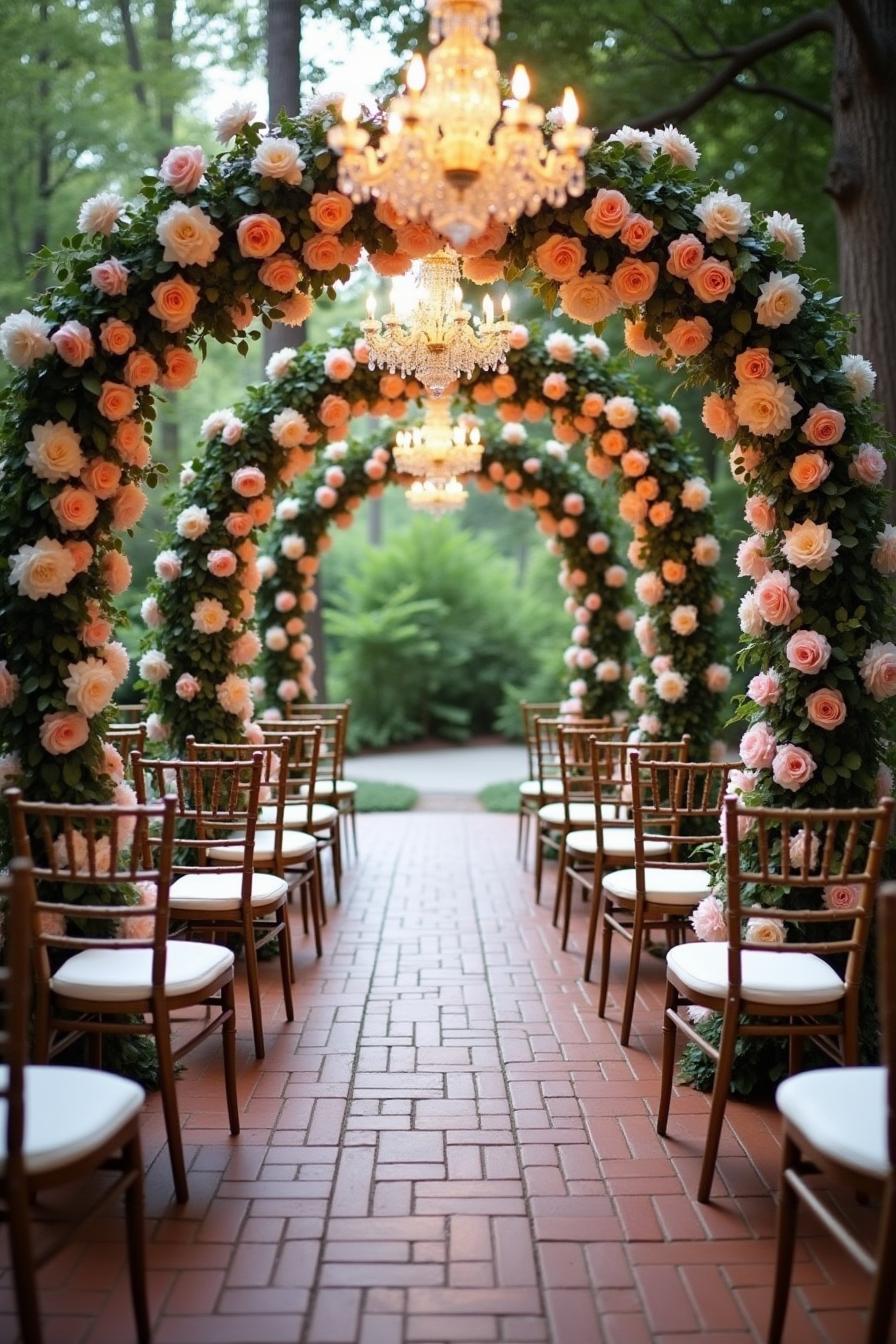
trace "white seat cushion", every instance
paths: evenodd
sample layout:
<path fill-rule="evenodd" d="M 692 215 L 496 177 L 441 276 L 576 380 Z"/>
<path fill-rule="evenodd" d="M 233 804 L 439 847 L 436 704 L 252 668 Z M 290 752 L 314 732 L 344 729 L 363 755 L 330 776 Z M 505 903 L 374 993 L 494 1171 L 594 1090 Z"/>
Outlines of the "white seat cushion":
<path fill-rule="evenodd" d="M 240 909 L 243 873 L 236 870 L 227 873 L 199 872 L 186 874 L 176 880 L 170 889 L 170 909 L 182 913 L 188 910 L 208 911 L 234 911 Z M 251 901 L 253 906 L 270 904 L 285 896 L 288 888 L 286 882 L 272 873 L 254 872 L 252 876 Z"/>
<path fill-rule="evenodd" d="M 308 809 L 304 803 L 293 802 L 285 804 L 283 821 L 286 826 L 301 827 L 308 825 Z M 310 825 L 315 828 L 322 828 L 332 825 L 338 817 L 337 809 L 325 804 L 313 803 Z M 259 821 L 267 823 L 275 822 L 277 818 L 276 805 L 261 807 L 259 814 Z"/>
<path fill-rule="evenodd" d="M 526 797 L 561 797 L 563 791 L 562 780 L 553 778 L 548 778 L 544 780 L 530 779 L 525 781 L 519 785 L 519 792 Z"/>
<path fill-rule="evenodd" d="M 26 1067 L 24 1073 L 25 1132 L 23 1148 L 26 1170 L 35 1174 L 75 1162 L 100 1148 L 140 1111 L 144 1100 L 144 1090 L 133 1081 L 99 1070 L 51 1065 Z M 7 1152 L 7 1103 L 5 1099 L 0 1104 L 0 1171 L 5 1171 Z M 8 1070 L 5 1065 L 0 1068 L 0 1082 L 8 1087 Z"/>
<path fill-rule="evenodd" d="M 695 905 L 711 890 L 711 879 L 708 871 L 696 869 L 665 869 L 646 866 L 644 870 L 644 886 L 647 899 L 654 904 Z M 637 871 L 633 868 L 613 870 L 604 877 L 603 886 L 615 899 L 625 902 L 635 903 L 637 891 Z"/>
<path fill-rule="evenodd" d="M 292 860 L 304 857 L 316 849 L 316 841 L 312 835 L 299 831 L 285 830 L 282 833 L 282 856 L 284 860 Z M 274 854 L 276 833 L 274 829 L 264 830 L 258 829 L 256 833 L 251 857 L 260 863 L 273 858 Z M 208 860 L 215 863 L 232 863 L 242 865 L 244 860 L 244 850 L 240 845 L 229 846 L 214 846 L 207 851 Z M 236 835 L 234 839 L 242 839 L 242 835 Z"/>
<path fill-rule="evenodd" d="M 634 857 L 634 831 L 624 827 L 611 827 L 603 830 L 603 854 L 613 857 L 619 856 Z M 577 853 L 594 856 L 597 850 L 597 832 L 592 831 L 574 831 L 567 838 L 567 848 Z M 644 843 L 645 855 L 657 857 L 668 853 L 670 848 L 667 843 L 657 840 L 649 840 Z"/>
<path fill-rule="evenodd" d="M 742 996 L 760 1003 L 805 1005 L 841 999 L 844 992 L 844 983 L 828 963 L 811 953 L 763 951 L 750 949 L 741 951 Z M 667 965 L 687 987 L 706 996 L 724 998 L 728 990 L 728 946 L 726 942 L 696 942 L 673 947 L 667 954 Z"/>
<path fill-rule="evenodd" d="M 891 1172 L 887 1140 L 887 1069 L 880 1067 L 820 1068 L 798 1074 L 784 1081 L 777 1089 L 776 1102 L 780 1110 L 821 1153 L 858 1171 L 885 1179 Z"/>
<path fill-rule="evenodd" d="M 75 955 L 63 964 L 49 982 L 52 990 L 66 996 L 106 1002 L 124 1001 L 150 997 L 153 950 L 140 948 L 91 948 Z M 167 942 L 165 989 L 170 996 L 199 992 L 233 966 L 234 956 L 228 948 L 208 943 L 176 941 Z"/>
<path fill-rule="evenodd" d="M 566 824 L 568 810 L 570 824 L 584 826 L 593 825 L 595 818 L 595 807 L 593 803 L 585 802 L 572 802 L 566 807 L 562 801 L 545 805 L 539 809 L 538 817 L 546 823 L 556 825 Z M 612 804 L 601 804 L 601 815 L 604 820 L 622 819 L 625 814 L 624 809 L 619 809 Z"/>
<path fill-rule="evenodd" d="M 357 792 L 357 783 L 349 780 L 340 779 L 335 781 L 335 792 L 340 797 L 349 796 Z M 315 783 L 314 797 L 330 797 L 334 790 L 334 780 L 320 780 Z M 302 786 L 300 791 L 303 795 L 307 795 L 307 786 Z"/>

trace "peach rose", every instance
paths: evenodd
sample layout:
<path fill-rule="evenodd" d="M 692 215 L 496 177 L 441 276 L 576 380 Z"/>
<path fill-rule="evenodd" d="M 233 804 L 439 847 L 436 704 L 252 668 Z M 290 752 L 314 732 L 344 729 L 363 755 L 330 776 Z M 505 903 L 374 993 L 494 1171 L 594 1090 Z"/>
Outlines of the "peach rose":
<path fill-rule="evenodd" d="M 723 301 L 734 289 L 734 275 L 728 262 L 711 257 L 701 262 L 688 277 L 688 281 L 697 297 L 704 303 Z"/>
<path fill-rule="evenodd" d="M 326 233 L 339 233 L 351 219 L 353 214 L 353 206 L 349 198 L 337 191 L 329 191 L 325 193 L 314 192 L 309 208 L 309 216 L 318 229 Z"/>
<path fill-rule="evenodd" d="M 826 480 L 833 466 L 820 451 L 799 453 L 791 465 L 789 476 L 796 490 L 803 492 L 815 490 Z"/>
<path fill-rule="evenodd" d="M 737 417 L 734 411 L 733 401 L 713 392 L 704 399 L 701 418 L 704 425 L 712 434 L 723 440 L 729 441 L 734 439 L 737 433 L 738 425 Z"/>
<path fill-rule="evenodd" d="M 39 731 L 41 746 L 49 755 L 58 755 L 67 754 L 81 747 L 87 742 L 89 735 L 89 722 L 83 714 L 59 711 L 44 716 Z"/>
<path fill-rule="evenodd" d="M 121 477 L 121 467 L 106 459 L 97 457 L 91 460 L 89 464 L 83 469 L 80 475 L 81 481 L 85 488 L 90 491 L 100 499 L 109 499 L 114 495 L 119 486 Z"/>
<path fill-rule="evenodd" d="M 226 530 L 231 537 L 245 537 L 252 529 L 252 520 L 249 514 L 244 512 L 232 512 L 226 517 L 224 525 Z"/>
<path fill-rule="evenodd" d="M 9 557 L 10 563 L 9 584 L 17 588 L 20 595 L 36 601 L 51 596 L 62 596 L 77 571 L 74 560 L 67 547 L 54 539 L 44 537 L 37 540 L 34 545 L 24 545 Z"/>
<path fill-rule="evenodd" d="M 83 539 L 78 540 L 67 540 L 64 544 L 65 550 L 71 558 L 75 574 L 86 573 L 92 561 L 94 552 L 91 544 Z"/>
<path fill-rule="evenodd" d="M 684 563 L 668 558 L 662 561 L 661 571 L 663 579 L 668 583 L 676 586 L 682 584 L 687 576 L 687 568 Z"/>
<path fill-rule="evenodd" d="M 829 731 L 838 727 L 846 720 L 846 707 L 841 692 L 835 689 L 821 688 L 810 693 L 805 702 L 807 715 L 810 722 Z"/>
<path fill-rule="evenodd" d="M 798 591 L 792 586 L 789 571 L 773 570 L 757 582 L 754 595 L 758 612 L 767 623 L 774 626 L 789 625 L 799 613 L 800 608 Z"/>
<path fill-rule="evenodd" d="M 662 354 L 662 349 L 660 343 L 648 337 L 646 329 L 646 322 L 643 318 L 636 321 L 625 319 L 624 326 L 624 337 L 626 348 L 642 358 Z"/>
<path fill-rule="evenodd" d="M 768 768 L 774 759 L 777 747 L 775 736 L 768 724 L 761 720 L 751 726 L 741 738 L 739 749 L 741 759 L 748 769 Z"/>
<path fill-rule="evenodd" d="M 735 376 L 739 382 L 751 381 L 771 377 L 773 372 L 773 363 L 768 350 L 763 347 L 752 347 L 743 351 L 735 360 Z"/>
<path fill-rule="evenodd" d="M 772 377 L 748 381 L 740 384 L 734 393 L 733 404 L 738 423 L 757 436 L 775 437 L 788 431 L 794 416 L 799 408 L 794 392 L 789 385 Z"/>
<path fill-rule="evenodd" d="M 562 311 L 573 320 L 591 325 L 604 321 L 618 309 L 619 301 L 613 289 L 611 281 L 607 275 L 594 272 L 588 272 L 560 284 L 559 295 Z"/>
<path fill-rule="evenodd" d="M 343 425 L 349 419 L 351 409 L 348 401 L 337 395 L 329 394 L 323 400 L 318 412 L 319 419 L 328 429 Z"/>
<path fill-rule="evenodd" d="M 259 268 L 258 277 L 261 284 L 282 294 L 291 293 L 296 287 L 303 273 L 295 259 L 286 253 L 277 253 L 264 261 Z M 331 235 L 321 235 L 334 241 Z M 330 269 L 327 265 L 321 269 Z"/>
<path fill-rule="evenodd" d="M 171 149 L 163 159 L 159 171 L 160 180 L 178 194 L 189 194 L 197 188 L 202 178 L 205 168 L 205 157 L 202 148 L 198 146 L 178 146 Z"/>
<path fill-rule="evenodd" d="M 141 348 L 131 352 L 126 362 L 123 375 L 126 383 L 133 388 L 149 385 L 159 380 L 160 376 L 159 365 L 153 356 L 147 351 Z"/>
<path fill-rule="evenodd" d="M 89 657 L 68 666 L 68 676 L 62 681 L 67 689 L 66 702 L 88 719 L 102 712 L 110 702 L 118 683 L 114 673 L 102 658 Z"/>
<path fill-rule="evenodd" d="M 782 549 L 785 559 L 795 567 L 821 571 L 831 568 L 841 543 L 835 540 L 829 526 L 825 523 L 818 524 L 808 519 L 801 523 L 797 523 L 785 533 Z"/>
<path fill-rule="evenodd" d="M 781 921 L 769 918 L 752 918 L 747 921 L 744 936 L 744 943 L 771 945 L 783 944 L 786 937 L 785 930 Z"/>
<path fill-rule="evenodd" d="M 600 447 L 607 456 L 612 458 L 621 456 L 627 447 L 628 441 L 624 432 L 617 429 L 611 429 L 604 432 L 600 437 Z"/>
<path fill-rule="evenodd" d="M 557 401 L 562 400 L 568 393 L 568 381 L 564 374 L 557 372 L 551 372 L 545 378 L 542 385 L 542 392 L 544 396 L 551 400 Z"/>
<path fill-rule="evenodd" d="M 394 230 L 398 250 L 414 260 L 428 256 L 439 250 L 440 242 L 439 236 L 435 233 L 429 225 L 423 222 L 408 222 L 400 225 Z"/>
<path fill-rule="evenodd" d="M 504 277 L 505 269 L 505 263 L 494 256 L 484 255 L 476 258 L 469 257 L 464 259 L 462 265 L 462 272 L 464 277 L 473 283 L 482 285 L 493 284 Z"/>
<path fill-rule="evenodd" d="M 765 495 L 759 494 L 748 497 L 745 507 L 745 519 L 756 531 L 764 535 L 770 534 L 776 526 L 776 512 L 774 507 Z"/>
<path fill-rule="evenodd" d="M 103 381 L 97 405 L 98 413 L 108 420 L 115 422 L 123 419 L 134 411 L 137 405 L 137 400 L 134 390 L 125 384 L 108 381 Z"/>
<path fill-rule="evenodd" d="M 671 503 L 668 501 L 662 500 L 655 503 L 650 507 L 648 516 L 651 523 L 656 527 L 661 528 L 666 526 L 671 522 L 674 515 Z"/>
<path fill-rule="evenodd" d="M 611 282 L 613 291 L 622 306 L 629 306 L 645 302 L 654 293 L 658 281 L 659 265 L 655 262 L 648 262 L 632 257 L 624 260 L 613 273 Z"/>
<path fill-rule="evenodd" d="M 770 328 L 776 328 L 790 323 L 797 315 L 805 301 L 805 296 L 799 278 L 796 274 L 785 275 L 776 271 L 771 273 L 768 280 L 760 286 L 755 311 L 760 324 Z"/>
<path fill-rule="evenodd" d="M 148 312 L 160 321 L 164 329 L 169 332 L 178 332 L 189 326 L 199 300 L 200 294 L 198 287 L 187 283 L 179 274 L 171 279 L 160 282 L 152 290 L 153 303 Z"/>
<path fill-rule="evenodd" d="M 112 595 L 118 595 L 126 590 L 130 585 L 132 577 L 132 568 L 127 558 L 122 552 L 113 549 L 106 552 L 102 559 L 101 565 L 102 575 L 107 587 Z"/>
<path fill-rule="evenodd" d="M 591 232 L 608 239 L 618 233 L 631 215 L 631 207 L 625 196 L 616 189 L 601 188 L 596 193 L 585 215 L 585 221 Z"/>
<path fill-rule="evenodd" d="M 147 495 L 132 481 L 124 485 L 115 497 L 113 503 L 112 526 L 116 531 L 127 531 L 134 527 L 142 516 L 148 503 Z"/>
<path fill-rule="evenodd" d="M 266 526 L 273 516 L 274 510 L 273 500 L 270 496 L 266 495 L 250 500 L 247 506 L 247 511 L 254 525 L 260 527 Z"/>
<path fill-rule="evenodd" d="M 677 320 L 669 331 L 665 333 L 665 341 L 672 353 L 678 358 L 686 358 L 695 356 L 703 352 L 708 346 L 712 338 L 712 329 L 706 318 L 699 317 Z"/>
<path fill-rule="evenodd" d="M 298 143 L 286 136 L 268 134 L 259 141 L 251 165 L 252 171 L 263 177 L 281 181 L 289 185 L 294 186 L 300 184 L 305 164 L 300 156 Z"/>
<path fill-rule="evenodd" d="M 285 244 L 285 237 L 279 222 L 269 214 L 262 213 L 245 216 L 241 219 L 237 227 L 237 241 L 241 256 L 259 259 L 268 257 L 276 253 Z"/>
<path fill-rule="evenodd" d="M 766 553 L 766 545 L 764 537 L 760 535 L 753 535 L 739 544 L 736 556 L 736 567 L 739 575 L 757 580 L 769 572 L 770 566 Z"/>
<path fill-rule="evenodd" d="M 69 320 L 62 325 L 49 337 L 61 359 L 73 367 L 81 367 L 92 355 L 94 351 L 93 340 L 89 329 L 83 324 L 75 320 Z"/>
<path fill-rule="evenodd" d="M 408 254 L 398 251 L 391 253 L 380 250 L 369 254 L 368 258 L 372 267 L 376 273 L 384 277 L 393 277 L 405 274 L 411 268 L 412 260 Z"/>
<path fill-rule="evenodd" d="M 806 675 L 815 675 L 827 667 L 831 654 L 831 645 L 825 636 L 808 629 L 801 629 L 789 638 L 784 654 L 790 667 Z"/>
<path fill-rule="evenodd" d="M 88 490 L 72 486 L 66 486 L 49 501 L 60 528 L 64 531 L 83 531 L 93 523 L 97 515 L 98 507 L 96 497 Z"/>
<path fill-rule="evenodd" d="M 37 477 L 52 482 L 78 475 L 85 463 L 80 444 L 80 436 L 64 421 L 47 421 L 42 424 L 31 425 L 32 438 L 27 441 L 26 462 Z"/>
<path fill-rule="evenodd" d="M 817 446 L 829 446 L 838 443 L 842 438 L 845 428 L 845 418 L 840 411 L 828 407 L 822 403 L 817 403 L 810 412 L 802 427 L 803 432 L 810 443 Z"/>
<path fill-rule="evenodd" d="M 896 645 L 890 642 L 875 641 L 867 648 L 859 665 L 859 672 L 866 690 L 875 700 L 880 701 L 896 695 Z"/>
<path fill-rule="evenodd" d="M 343 251 L 342 246 L 338 239 L 332 234 L 320 233 L 313 236 L 303 243 L 302 254 L 303 258 L 309 268 L 313 270 L 324 271 L 332 270 L 343 262 Z"/>
<path fill-rule="evenodd" d="M 772 764 L 772 772 L 774 780 L 779 786 L 795 792 L 802 788 L 812 779 L 817 767 L 815 760 L 806 749 L 791 744 L 782 744 L 776 751 Z"/>
<path fill-rule="evenodd" d="M 689 277 L 703 261 L 704 255 L 704 245 L 701 240 L 692 234 L 685 234 L 669 243 L 666 267 L 669 273 L 676 278 L 685 279 Z"/>
<path fill-rule="evenodd" d="M 149 462 L 149 446 L 144 436 L 142 425 L 136 420 L 126 419 L 118 422 L 112 444 L 124 462 L 134 466 L 145 467 Z"/>
<path fill-rule="evenodd" d="M 551 234 L 548 239 L 535 250 L 534 259 L 537 266 L 548 279 L 558 282 L 568 281 L 579 275 L 586 260 L 586 254 L 582 243 L 578 238 L 560 234 Z"/>
<path fill-rule="evenodd" d="M 639 213 L 633 212 L 626 219 L 620 232 L 620 241 L 632 252 L 637 253 L 642 251 L 656 235 L 657 231 L 652 222 Z"/>
<path fill-rule="evenodd" d="M 108 353 L 119 356 L 123 355 L 135 345 L 136 335 L 132 326 L 128 323 L 115 318 L 109 318 L 102 323 L 100 329 L 100 346 Z"/>
<path fill-rule="evenodd" d="M 168 346 L 164 352 L 165 370 L 159 379 L 160 386 L 167 391 L 181 390 L 190 384 L 198 374 L 199 362 L 192 350 L 184 346 Z"/>

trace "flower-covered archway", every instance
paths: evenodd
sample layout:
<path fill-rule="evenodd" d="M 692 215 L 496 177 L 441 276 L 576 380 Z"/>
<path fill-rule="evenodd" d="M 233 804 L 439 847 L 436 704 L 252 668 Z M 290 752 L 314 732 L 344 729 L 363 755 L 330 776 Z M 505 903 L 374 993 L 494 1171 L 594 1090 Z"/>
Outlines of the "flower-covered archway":
<path fill-rule="evenodd" d="M 726 443 L 736 442 L 735 466 L 748 491 L 747 518 L 756 530 L 740 561 L 757 585 L 741 605 L 747 660 L 758 671 L 748 710 L 752 723 L 743 751 L 759 799 L 778 802 L 860 802 L 871 796 L 890 724 L 879 705 L 896 695 L 896 646 L 889 642 L 895 543 L 883 524 L 881 435 L 870 400 L 875 375 L 863 360 L 847 353 L 848 322 L 800 261 L 803 234 L 794 220 L 776 213 L 757 219 L 742 198 L 698 181 L 696 149 L 668 127 L 652 136 L 624 129 L 588 152 L 585 198 L 523 218 L 512 237 L 496 225 L 467 249 L 470 279 L 528 276 L 550 308 L 557 301 L 571 320 L 596 325 L 620 309 L 630 317 L 629 344 L 640 353 L 658 353 L 715 388 L 705 403 L 704 421 Z M 364 248 L 380 273 L 398 273 L 440 243 L 426 225 L 405 222 L 375 203 L 355 205 L 335 190 L 336 166 L 325 141 L 334 113 L 325 108 L 267 131 L 237 106 L 218 121 L 219 137 L 233 146 L 210 161 L 195 147 L 176 147 L 144 184 L 144 204 L 132 208 L 111 192 L 85 202 L 75 233 L 49 261 L 53 285 L 32 307 L 0 325 L 0 350 L 17 371 L 3 401 L 4 487 L 0 501 L 0 536 L 7 567 L 0 590 L 7 651 L 0 677 L 4 779 L 16 778 L 33 797 L 105 800 L 114 786 L 102 744 L 110 696 L 125 674 L 125 654 L 113 638 L 114 599 L 131 580 L 119 535 L 137 524 L 144 504 L 155 385 L 173 391 L 193 377 L 205 340 L 248 344 L 243 333 L 255 314 L 301 322 L 313 298 L 347 277 Z"/>
<path fill-rule="evenodd" d="M 480 486 L 500 485 L 510 508 L 529 505 L 563 563 L 560 576 L 575 623 L 565 661 L 571 673 L 570 707 L 603 714 L 619 704 L 628 643 L 619 634 L 636 629 L 644 664 L 628 685 L 645 733 L 691 732 L 702 749 L 711 735 L 719 693 L 728 687 L 729 671 L 714 660 L 714 628 L 719 602 L 713 586 L 720 545 L 713 535 L 709 491 L 695 472 L 694 455 L 680 434 L 680 418 L 672 406 L 655 406 L 599 338 L 552 331 L 546 338 L 517 325 L 506 373 L 477 376 L 455 388 L 459 406 L 495 409 Z M 273 495 L 283 480 L 309 468 L 316 440 L 342 431 L 352 416 L 400 417 L 421 390 L 415 383 L 369 370 L 365 343 L 345 330 L 334 345 L 278 352 L 269 363 L 269 385 L 251 392 L 242 406 L 212 414 L 203 425 L 204 455 L 185 470 L 173 507 L 177 525 L 156 561 L 156 580 L 142 610 L 151 631 L 141 663 L 152 710 L 150 733 L 159 739 L 172 729 L 175 743 L 198 729 L 230 739 L 250 710 L 250 684 L 239 674 L 259 651 L 259 639 L 249 625 L 262 579 L 259 623 L 265 651 L 264 677 L 254 679 L 255 696 L 279 703 L 313 696 L 313 658 L 303 616 L 316 605 L 314 579 L 332 522 L 347 526 L 364 497 L 397 474 L 389 448 L 349 451 L 346 442 L 331 442 L 296 491 L 276 504 L 277 523 L 259 562 L 256 532 L 270 517 Z M 566 459 L 580 437 L 595 443 L 587 463 L 595 476 L 618 470 L 621 515 L 638 530 L 628 556 L 643 573 L 636 584 L 651 612 L 638 617 L 625 603 L 626 572 L 600 519 L 601 507 L 580 467 Z M 542 421 L 557 435 L 542 450 L 535 435 Z"/>

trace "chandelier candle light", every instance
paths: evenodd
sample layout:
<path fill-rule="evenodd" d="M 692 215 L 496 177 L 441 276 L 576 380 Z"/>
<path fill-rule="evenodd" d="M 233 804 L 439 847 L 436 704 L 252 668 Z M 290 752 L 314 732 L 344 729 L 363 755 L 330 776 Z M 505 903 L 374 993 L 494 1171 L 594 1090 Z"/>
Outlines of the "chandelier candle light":
<path fill-rule="evenodd" d="M 398 432 L 393 450 L 395 465 L 400 472 L 440 480 L 480 471 L 483 450 L 478 426 L 473 426 L 468 430 L 462 425 L 451 426 L 450 397 L 444 396 L 424 399 L 425 416 L 423 425 Z"/>
<path fill-rule="evenodd" d="M 360 324 L 370 352 L 369 366 L 386 368 L 417 379 L 435 396 L 443 395 L 447 387 L 462 374 L 470 375 L 478 367 L 488 370 L 500 365 L 509 349 L 512 324 L 508 321 L 509 297 L 502 299 L 502 318 L 496 321 L 493 301 L 487 294 L 483 301 L 484 316 L 474 326 L 460 290 L 458 256 L 447 248 L 421 261 L 415 304 L 406 324 L 397 313 L 394 288 L 391 307 L 381 323 L 375 316 L 375 302 L 372 294 L 367 301 L 368 319 Z"/>
<path fill-rule="evenodd" d="M 461 482 L 452 476 L 449 480 L 437 480 L 430 478 L 414 481 L 405 495 L 410 507 L 438 517 L 462 508 L 467 500 L 468 494 Z"/>
<path fill-rule="evenodd" d="M 431 42 L 438 43 L 429 55 L 428 69 L 418 52 L 409 65 L 405 94 L 390 102 L 384 132 L 375 148 L 359 123 L 360 107 L 347 97 L 342 104 L 342 123 L 328 131 L 329 145 L 340 155 L 339 188 L 357 202 L 376 195 L 409 220 L 424 220 L 459 248 L 484 232 L 492 219 L 511 227 L 523 212 L 533 215 L 544 202 L 558 207 L 584 191 L 584 156 L 592 141 L 594 132 L 578 125 L 579 110 L 573 91 L 567 87 L 562 102 L 562 119 L 547 145 L 543 136 L 544 110 L 528 100 L 530 82 L 524 66 L 516 66 L 511 86 L 513 96 L 502 111 L 496 57 L 487 42 L 497 39 L 500 0 L 428 0 Z"/>

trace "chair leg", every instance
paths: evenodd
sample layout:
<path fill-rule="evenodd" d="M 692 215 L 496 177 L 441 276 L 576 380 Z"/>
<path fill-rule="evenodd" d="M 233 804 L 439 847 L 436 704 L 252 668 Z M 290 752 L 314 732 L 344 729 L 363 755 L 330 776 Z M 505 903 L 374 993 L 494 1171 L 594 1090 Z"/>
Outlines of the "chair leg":
<path fill-rule="evenodd" d="M 620 1040 L 624 1048 L 629 1045 L 642 947 L 642 941 L 644 929 L 644 911 L 636 907 L 634 916 L 626 983 Z"/>
<path fill-rule="evenodd" d="M 356 861 L 358 859 L 359 853 L 357 835 L 357 814 L 354 797 L 352 796 L 349 815 L 351 827 L 354 853 Z"/>
<path fill-rule="evenodd" d="M 306 885 L 308 889 L 312 923 L 314 932 L 315 949 L 317 958 L 322 957 L 322 924 L 325 920 L 325 911 L 318 854 L 316 853 L 312 862 L 310 878 Z"/>
<path fill-rule="evenodd" d="M 234 992 L 234 983 L 232 979 L 221 986 L 221 1002 L 223 1010 L 229 1014 L 224 1020 L 222 1028 L 222 1046 L 225 1081 L 225 1088 L 230 1132 L 234 1137 L 240 1133 L 239 1107 L 237 1091 L 236 1044 L 236 1022 Z"/>
<path fill-rule="evenodd" d="M 783 1334 L 791 1282 L 798 1216 L 798 1195 L 787 1179 L 787 1170 L 797 1165 L 798 1150 L 791 1137 L 785 1133 L 777 1219 L 777 1242 L 771 1314 L 766 1344 L 780 1344 Z"/>
<path fill-rule="evenodd" d="M 663 1023 L 661 1078 L 660 1094 L 656 1127 L 658 1135 L 666 1136 L 672 1091 L 677 1033 L 675 1013 L 678 1007 L 679 998 L 677 988 L 667 980 L 667 985 Z"/>
<path fill-rule="evenodd" d="M 154 1014 L 154 1037 L 158 1055 L 159 1083 L 176 1198 L 178 1203 L 186 1203 L 189 1195 L 176 1090 L 176 1079 L 172 1052 L 170 1025 L 167 1015 L 161 1020 Z"/>
<path fill-rule="evenodd" d="M 726 1108 L 738 1031 L 738 1012 L 729 1002 L 724 1014 L 707 1132 L 697 1198 L 700 1203 L 709 1202 Z"/>
<path fill-rule="evenodd" d="M 536 820 L 535 845 L 535 903 L 540 904 L 543 869 L 544 852 L 543 849 L 543 835 L 540 821 Z"/>
<path fill-rule="evenodd" d="M 259 978 L 257 953 L 254 928 L 250 919 L 244 922 L 243 937 L 248 993 L 256 1059 L 263 1059 L 265 1055 L 264 1035 Z"/>
<path fill-rule="evenodd" d="M 568 867 L 564 865 L 562 876 L 562 910 L 563 916 L 561 948 L 564 952 L 567 948 L 568 939 L 570 927 L 573 891 L 573 880 Z"/>
<path fill-rule="evenodd" d="M 557 868 L 552 922 L 555 928 L 559 918 L 561 905 L 562 893 L 566 864 L 566 844 L 567 834 L 565 830 L 561 831 L 557 855 Z"/>
<path fill-rule="evenodd" d="M 42 1334 L 38 1304 L 36 1273 L 32 1245 L 29 1200 L 27 1185 L 17 1182 L 6 1190 L 10 1248 L 19 1322 L 22 1344 L 41 1344 Z"/>
<path fill-rule="evenodd" d="M 800 1072 L 802 1067 L 803 1052 L 805 1037 L 793 1033 L 788 1039 L 788 1070 L 790 1077 Z"/>
<path fill-rule="evenodd" d="M 602 884 L 598 886 L 598 874 L 595 868 L 594 880 L 591 895 L 591 904 L 587 937 L 584 972 L 584 978 L 586 982 L 590 980 L 593 962 L 598 923 L 602 916 L 604 902 L 602 888 Z"/>
<path fill-rule="evenodd" d="M 151 1331 L 147 1292 L 147 1276 L 145 1232 L 143 1164 L 139 1132 L 124 1147 L 124 1169 L 133 1173 L 133 1178 L 125 1193 L 125 1204 L 127 1247 L 129 1265 L 131 1293 L 139 1344 L 150 1344 Z"/>
<path fill-rule="evenodd" d="M 885 1190 L 882 1202 L 880 1225 L 877 1246 L 877 1271 L 875 1276 L 866 1344 L 889 1339 L 896 1294 L 896 1277 L 893 1273 L 894 1258 L 896 1254 L 896 1193 L 891 1179 Z"/>
<path fill-rule="evenodd" d="M 332 859 L 334 879 L 335 899 L 338 905 L 341 901 L 341 887 L 342 867 L 341 844 L 338 827 L 333 830 L 333 840 L 331 853 Z"/>
<path fill-rule="evenodd" d="M 286 1020 L 290 1022 L 294 1021 L 294 1011 L 292 991 L 293 964 L 291 941 L 291 933 L 289 925 L 287 908 L 285 903 L 276 914 L 282 923 L 278 936 L 278 943 L 280 958 L 281 974 Z"/>
<path fill-rule="evenodd" d="M 519 862 L 522 852 L 523 824 L 524 813 L 525 809 L 522 796 L 518 804 L 517 815 L 517 834 L 516 857 Z"/>
<path fill-rule="evenodd" d="M 605 1015 L 608 993 L 612 948 L 613 930 L 608 920 L 608 915 L 612 913 L 612 904 L 604 893 L 601 902 L 602 907 L 601 918 L 601 957 L 600 980 L 598 1000 L 598 1014 L 602 1019 Z"/>

